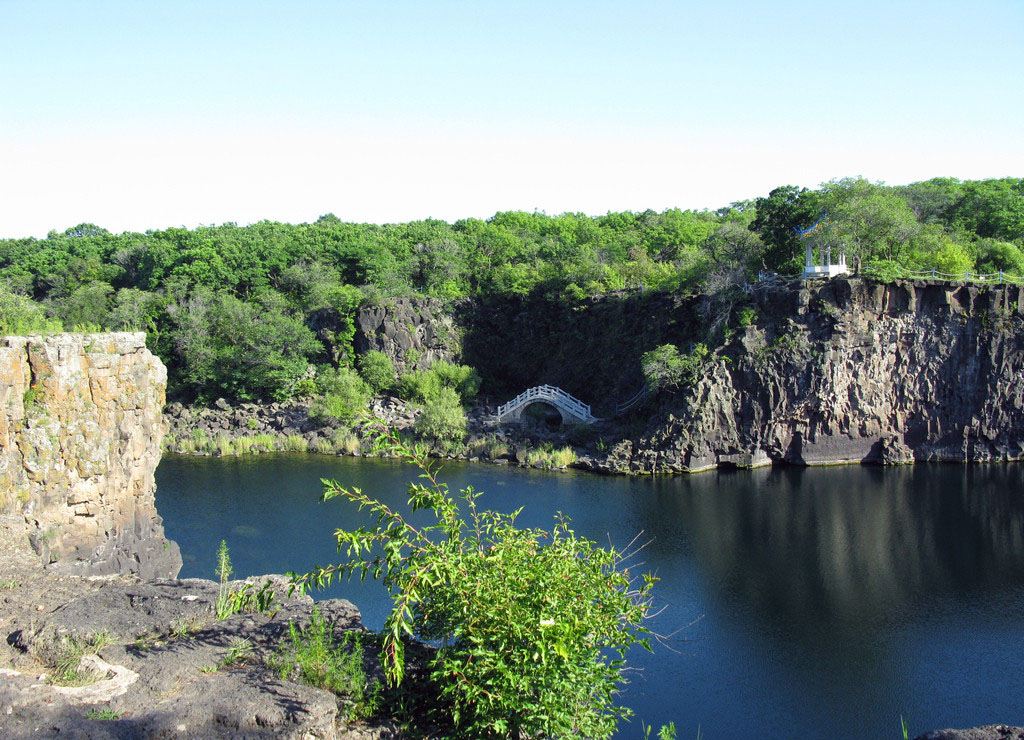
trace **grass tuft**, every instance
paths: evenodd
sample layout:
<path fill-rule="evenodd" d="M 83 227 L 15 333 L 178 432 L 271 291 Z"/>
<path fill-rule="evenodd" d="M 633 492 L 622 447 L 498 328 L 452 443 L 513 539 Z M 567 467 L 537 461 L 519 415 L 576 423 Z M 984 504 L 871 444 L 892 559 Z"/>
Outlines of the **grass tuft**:
<path fill-rule="evenodd" d="M 348 704 L 350 719 L 365 718 L 373 715 L 378 708 L 379 685 L 375 684 L 371 687 L 365 673 L 362 633 L 357 631 L 346 631 L 340 642 L 335 639 L 329 624 L 319 611 L 318 607 L 314 607 L 308 628 L 301 630 L 292 622 L 289 626 L 289 639 L 267 662 L 268 667 L 275 671 L 283 680 L 296 679 L 308 685 L 334 692 Z"/>
<path fill-rule="evenodd" d="M 61 639 L 54 656 L 48 667 L 53 671 L 51 681 L 54 685 L 67 686 L 81 686 L 93 683 L 101 678 L 91 671 L 81 669 L 80 665 L 83 655 L 96 654 L 104 647 L 112 643 L 113 639 L 109 632 L 100 631 L 83 640 L 67 637 Z"/>
<path fill-rule="evenodd" d="M 556 449 L 549 443 L 545 443 L 541 447 L 530 450 L 526 453 L 526 462 L 532 466 L 539 463 L 546 468 L 558 468 L 567 466 L 576 461 L 577 457 L 572 448 L 568 446 Z"/>

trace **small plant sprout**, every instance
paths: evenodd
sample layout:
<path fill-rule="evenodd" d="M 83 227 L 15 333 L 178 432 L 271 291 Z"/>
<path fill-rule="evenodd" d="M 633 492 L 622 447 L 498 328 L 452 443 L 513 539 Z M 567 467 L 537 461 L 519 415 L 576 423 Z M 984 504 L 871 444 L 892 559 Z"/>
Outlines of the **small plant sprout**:
<path fill-rule="evenodd" d="M 219 587 L 216 605 L 216 613 L 217 619 L 226 619 L 235 613 L 232 608 L 231 591 L 229 584 L 229 579 L 233 571 L 226 542 L 222 540 L 218 549 L 216 574 L 219 581 Z"/>
<path fill-rule="evenodd" d="M 87 715 L 87 719 L 94 720 L 111 721 L 120 719 L 121 713 L 115 710 L 109 709 L 101 709 L 93 708 L 88 710 Z"/>
<path fill-rule="evenodd" d="M 253 648 L 251 644 L 246 638 L 236 637 L 232 639 L 227 653 L 220 663 L 221 667 L 232 667 L 244 665 L 251 659 L 253 652 Z"/>

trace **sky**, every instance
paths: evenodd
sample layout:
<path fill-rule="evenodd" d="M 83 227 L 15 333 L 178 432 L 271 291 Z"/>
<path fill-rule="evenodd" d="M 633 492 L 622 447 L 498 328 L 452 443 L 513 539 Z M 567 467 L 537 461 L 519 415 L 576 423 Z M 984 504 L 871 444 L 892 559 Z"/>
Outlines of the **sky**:
<path fill-rule="evenodd" d="M 810 187 L 851 175 L 896 185 L 936 177 L 1024 177 L 1024 2 L 1018 0 L 862 2 L 558 2 L 391 0 L 294 2 L 0 0 L 0 237 L 42 236 L 86 221 L 117 232 L 267 220 L 302 223 L 331 212 L 345 221 L 387 223 L 423 219 L 487 218 L 501 210 L 587 213 L 721 207 L 789 184 Z"/>

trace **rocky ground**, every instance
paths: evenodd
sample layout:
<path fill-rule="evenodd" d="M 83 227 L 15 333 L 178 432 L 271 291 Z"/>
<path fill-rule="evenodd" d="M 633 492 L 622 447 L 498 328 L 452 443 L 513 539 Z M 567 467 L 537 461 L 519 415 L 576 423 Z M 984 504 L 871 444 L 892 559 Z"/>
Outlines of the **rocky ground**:
<path fill-rule="evenodd" d="M 85 578 L 62 575 L 41 568 L 37 557 L 26 550 L 22 524 L 7 516 L 0 527 L 0 629 L 5 638 L 0 655 L 0 735 L 7 740 L 60 737 L 105 739 L 190 737 L 197 738 L 286 738 L 327 740 L 398 737 L 394 724 L 349 722 L 347 702 L 330 692 L 281 678 L 264 665 L 286 639 L 290 622 L 305 628 L 314 606 L 308 597 L 287 598 L 278 579 L 278 603 L 274 614 L 242 613 L 220 621 L 215 616 L 218 583 L 197 579 L 144 581 L 123 576 Z M 80 667 L 95 674 L 89 683 L 79 686 L 60 686 L 58 663 L 72 643 L 91 644 Z M 326 600 L 317 605 L 336 633 L 362 629 L 358 610 L 346 600 Z M 367 650 L 366 668 L 371 678 L 381 675 L 371 649 Z"/>

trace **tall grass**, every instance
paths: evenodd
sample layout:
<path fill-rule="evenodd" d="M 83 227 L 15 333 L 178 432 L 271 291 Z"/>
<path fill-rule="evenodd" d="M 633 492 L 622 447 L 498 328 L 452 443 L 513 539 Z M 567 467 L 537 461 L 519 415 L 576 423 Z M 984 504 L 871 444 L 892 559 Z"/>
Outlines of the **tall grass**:
<path fill-rule="evenodd" d="M 277 448 L 278 438 L 274 435 L 267 433 L 261 433 L 253 436 L 254 446 L 258 446 L 269 450 L 273 450 Z"/>
<path fill-rule="evenodd" d="M 340 453 L 352 455 L 361 450 L 361 442 L 359 437 L 349 429 L 341 428 L 336 430 L 332 436 L 335 450 Z"/>
<path fill-rule="evenodd" d="M 249 436 L 244 436 L 235 438 L 233 442 L 236 454 L 242 455 L 251 453 L 253 448 L 256 444 L 256 438 Z"/>
<path fill-rule="evenodd" d="M 108 631 L 99 631 L 82 640 L 69 637 L 62 637 L 55 647 L 54 653 L 49 662 L 49 666 L 52 672 L 50 681 L 54 684 L 64 686 L 83 686 L 94 682 L 102 678 L 91 671 L 80 667 L 82 656 L 90 654 L 98 654 L 103 647 L 112 644 L 113 639 Z"/>
<path fill-rule="evenodd" d="M 346 631 L 339 640 L 334 637 L 333 628 L 314 605 L 308 628 L 300 630 L 294 622 L 289 624 L 289 637 L 267 661 L 267 666 L 279 674 L 282 680 L 295 678 L 309 685 L 330 691 L 340 697 L 346 706 L 349 719 L 364 718 L 374 715 L 379 703 L 379 685 L 368 678 L 364 669 L 362 635 L 356 631 Z"/>
<path fill-rule="evenodd" d="M 525 458 L 527 463 L 532 466 L 539 464 L 546 468 L 559 468 L 567 466 L 576 461 L 577 457 L 571 447 L 567 446 L 556 449 L 549 443 L 545 443 L 540 447 L 527 451 Z"/>
<path fill-rule="evenodd" d="M 509 445 L 503 441 L 499 440 L 494 434 L 477 440 L 467 448 L 467 453 L 471 456 L 480 457 L 493 460 L 505 456 L 510 450 Z"/>
<path fill-rule="evenodd" d="M 216 451 L 223 456 L 238 454 L 232 439 L 226 435 L 220 435 L 217 439 L 215 445 Z"/>
<path fill-rule="evenodd" d="M 308 451 L 309 445 L 308 441 L 300 434 L 289 434 L 284 441 L 284 446 L 287 451 Z"/>

